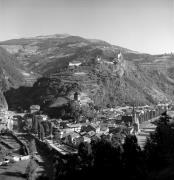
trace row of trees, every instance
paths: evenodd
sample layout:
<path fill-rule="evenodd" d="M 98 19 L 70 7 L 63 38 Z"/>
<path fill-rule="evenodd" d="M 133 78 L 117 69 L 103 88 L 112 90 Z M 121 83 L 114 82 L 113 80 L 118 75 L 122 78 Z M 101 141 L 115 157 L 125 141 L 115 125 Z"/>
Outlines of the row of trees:
<path fill-rule="evenodd" d="M 146 171 L 141 170 L 145 167 L 142 157 L 142 153 L 137 143 L 137 140 L 135 136 L 128 136 L 123 146 L 113 146 L 111 142 L 107 138 L 103 136 L 101 139 L 95 140 L 90 143 L 92 144 L 84 143 L 80 143 L 78 151 L 78 157 L 70 156 L 65 159 L 57 158 L 57 163 L 55 163 L 55 173 L 53 179 L 68 179 L 72 178 L 77 179 L 86 178 L 88 179 L 93 178 L 91 179 L 98 178 L 96 179 L 105 178 L 113 178 L 120 179 L 117 177 L 122 177 L 122 179 L 128 178 L 135 179 L 134 177 L 138 177 L 143 180 L 147 176 Z"/>
<path fill-rule="evenodd" d="M 53 126 L 52 128 L 52 123 L 48 121 L 40 121 L 42 120 L 38 117 L 40 116 L 34 116 L 32 120 L 32 125 L 31 132 L 36 133 L 34 134 L 38 134 L 39 139 L 43 140 L 45 136 L 50 136 L 48 135 L 52 134 Z"/>
<path fill-rule="evenodd" d="M 42 121 L 42 117 L 41 115 L 33 114 L 28 114 L 27 116 L 27 114 L 23 117 L 18 117 L 18 131 L 23 132 L 23 131 L 26 132 L 31 132 L 35 134 L 38 134 L 39 139 L 43 140 L 45 136 L 50 136 L 48 135 L 52 134 L 53 128 L 52 123 L 49 121 Z"/>

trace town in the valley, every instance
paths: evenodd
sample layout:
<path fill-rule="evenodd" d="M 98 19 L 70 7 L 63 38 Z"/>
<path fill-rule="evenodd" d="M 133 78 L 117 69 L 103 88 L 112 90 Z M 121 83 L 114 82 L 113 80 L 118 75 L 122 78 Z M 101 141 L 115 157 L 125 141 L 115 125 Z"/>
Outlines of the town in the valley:
<path fill-rule="evenodd" d="M 99 139 L 106 137 L 111 140 L 116 137 L 118 142 L 123 144 L 127 135 L 135 135 L 141 148 L 143 149 L 147 137 L 155 131 L 156 126 L 154 122 L 157 122 L 162 113 L 166 112 L 173 116 L 173 109 L 174 105 L 171 103 L 161 103 L 154 105 L 136 106 L 138 105 L 127 106 L 121 107 L 121 106 L 102 108 L 94 108 L 89 112 L 94 114 L 92 118 L 88 118 L 81 114 L 72 119 L 51 118 L 42 112 L 39 105 L 31 105 L 29 110 L 22 112 L 7 111 L 9 109 L 1 109 L 0 114 L 0 130 L 1 136 L 0 141 L 1 153 L 0 158 L 0 172 L 3 171 L 1 167 L 8 167 L 11 163 L 18 167 L 18 164 L 23 163 L 22 168 L 24 175 L 29 161 L 33 157 L 39 162 L 46 162 L 45 156 L 47 149 L 52 150 L 62 156 L 73 154 L 77 154 L 79 145 L 83 142 L 90 143 L 92 140 Z M 73 102 L 80 108 L 82 105 L 78 97 L 78 93 L 75 91 Z M 43 167 L 38 167 L 37 173 L 43 172 L 45 171 Z M 43 153 L 43 149 L 38 150 L 37 145 L 46 147 Z M 54 110 L 56 108 L 54 104 Z"/>

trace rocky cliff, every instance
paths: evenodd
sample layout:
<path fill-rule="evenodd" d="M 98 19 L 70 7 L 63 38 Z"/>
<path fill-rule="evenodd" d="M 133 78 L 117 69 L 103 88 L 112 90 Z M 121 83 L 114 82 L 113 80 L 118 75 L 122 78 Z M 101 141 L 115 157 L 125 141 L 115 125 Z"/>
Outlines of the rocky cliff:
<path fill-rule="evenodd" d="M 16 88 L 20 86 L 25 84 L 25 82 L 21 73 L 21 71 L 22 67 L 20 65 L 16 60 L 14 56 L 10 54 L 5 50 L 2 48 L 0 48 L 0 107 L 5 108 L 7 109 L 8 107 L 6 100 L 4 97 L 3 93 L 7 90 L 11 88 L 12 87 Z"/>

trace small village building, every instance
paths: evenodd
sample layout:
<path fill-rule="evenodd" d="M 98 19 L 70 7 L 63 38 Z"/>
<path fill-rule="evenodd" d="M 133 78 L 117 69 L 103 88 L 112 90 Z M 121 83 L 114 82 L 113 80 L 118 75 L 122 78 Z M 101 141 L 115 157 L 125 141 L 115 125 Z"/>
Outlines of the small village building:
<path fill-rule="evenodd" d="M 47 121 L 48 120 L 48 116 L 46 115 L 40 115 L 40 116 L 42 119 L 42 121 Z"/>
<path fill-rule="evenodd" d="M 5 130 L 3 129 L 7 129 L 7 123 L 1 119 L 0 120 L 0 131 Z"/>
<path fill-rule="evenodd" d="M 67 133 L 63 134 L 63 136 L 61 140 L 66 144 L 70 146 L 77 147 L 78 147 L 78 145 L 82 142 L 84 142 L 84 138 L 82 136 L 81 137 L 79 133 L 73 132 L 69 132 L 71 133 Z"/>
<path fill-rule="evenodd" d="M 92 125 L 90 124 L 86 124 L 88 125 L 83 125 L 81 128 L 81 132 L 86 132 L 87 133 L 91 131 L 92 131 L 96 132 L 96 128 Z"/>
<path fill-rule="evenodd" d="M 109 129 L 107 123 L 101 123 L 100 126 L 100 132 L 104 133 L 104 134 L 109 132 Z"/>
<path fill-rule="evenodd" d="M 121 51 L 120 51 L 117 56 L 117 57 L 119 61 L 122 60 L 123 57 Z"/>
<path fill-rule="evenodd" d="M 47 110 L 47 115 L 48 113 L 49 117 L 54 118 L 58 118 L 62 117 L 62 113 L 63 111 L 66 112 L 66 108 L 67 108 L 70 101 L 67 97 L 57 97 L 57 99 L 56 99 L 51 103 L 50 104 L 48 109 Z"/>
<path fill-rule="evenodd" d="M 101 57 L 97 56 L 96 59 L 96 60 L 99 64 L 102 60 Z"/>
<path fill-rule="evenodd" d="M 111 61 L 102 61 L 106 64 L 111 65 L 115 64 Z"/>
<path fill-rule="evenodd" d="M 88 133 L 84 132 L 81 132 L 79 134 L 82 136 L 84 136 Z"/>
<path fill-rule="evenodd" d="M 30 108 L 30 112 L 33 113 L 40 111 L 40 106 L 38 105 L 31 105 Z"/>
<path fill-rule="evenodd" d="M 69 62 L 69 67 L 77 67 L 81 65 L 82 63 L 79 61 L 71 61 L 73 62 Z"/>
<path fill-rule="evenodd" d="M 43 120 L 43 119 L 42 115 L 34 115 L 34 118 L 37 119 L 38 122 L 42 122 Z"/>
<path fill-rule="evenodd" d="M 96 133 L 99 133 L 100 132 L 100 128 L 99 123 L 101 122 L 97 122 L 95 123 L 91 123 L 91 125 L 95 130 Z"/>
<path fill-rule="evenodd" d="M 129 126 L 133 123 L 133 117 L 130 115 L 123 115 L 122 117 L 122 121 Z"/>
<path fill-rule="evenodd" d="M 8 118 L 7 123 L 7 127 L 9 130 L 13 130 L 13 123 L 14 125 L 13 121 L 14 122 L 12 118 Z"/>
<path fill-rule="evenodd" d="M 80 132 L 81 130 L 82 125 L 79 123 L 77 124 L 67 124 L 67 127 L 71 129 L 72 129 L 72 131 L 76 132 Z"/>
<path fill-rule="evenodd" d="M 18 131 L 19 129 L 19 119 L 17 118 L 13 118 L 13 131 Z"/>
<path fill-rule="evenodd" d="M 84 137 L 83 135 L 84 141 L 85 142 L 90 143 L 91 142 L 91 138 L 90 137 L 85 135 Z"/>
<path fill-rule="evenodd" d="M 91 138 L 93 136 L 97 133 L 94 131 L 89 131 L 88 134 Z"/>

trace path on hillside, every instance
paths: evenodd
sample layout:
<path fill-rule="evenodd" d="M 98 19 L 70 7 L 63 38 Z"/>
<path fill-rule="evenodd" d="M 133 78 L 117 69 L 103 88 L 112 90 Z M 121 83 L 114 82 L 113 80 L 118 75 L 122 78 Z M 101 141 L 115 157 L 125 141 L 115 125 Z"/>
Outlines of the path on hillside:
<path fill-rule="evenodd" d="M 29 160 L 22 160 L 24 161 L 15 162 L 17 163 L 10 164 L 7 166 L 0 166 L 0 180 L 2 179 L 3 180 L 22 180 L 26 179 L 26 175 L 25 174 L 26 168 L 29 162 Z"/>

